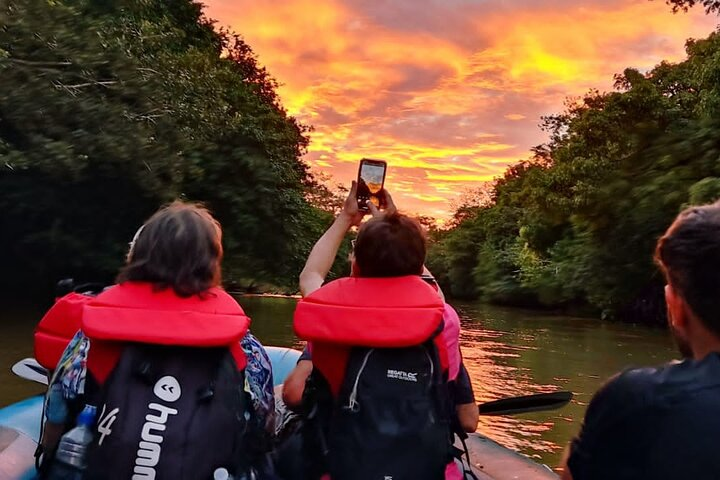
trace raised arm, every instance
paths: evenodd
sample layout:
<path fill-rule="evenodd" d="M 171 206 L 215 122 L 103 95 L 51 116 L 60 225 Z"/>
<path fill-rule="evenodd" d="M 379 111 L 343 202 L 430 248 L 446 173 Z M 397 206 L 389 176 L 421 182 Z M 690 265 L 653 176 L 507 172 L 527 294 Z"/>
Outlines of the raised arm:
<path fill-rule="evenodd" d="M 353 180 L 351 188 L 342 210 L 331 226 L 314 245 L 299 278 L 300 292 L 304 297 L 321 287 L 332 266 L 339 248 L 347 232 L 351 227 L 359 224 L 365 214 L 358 209 L 357 200 L 357 183 Z"/>

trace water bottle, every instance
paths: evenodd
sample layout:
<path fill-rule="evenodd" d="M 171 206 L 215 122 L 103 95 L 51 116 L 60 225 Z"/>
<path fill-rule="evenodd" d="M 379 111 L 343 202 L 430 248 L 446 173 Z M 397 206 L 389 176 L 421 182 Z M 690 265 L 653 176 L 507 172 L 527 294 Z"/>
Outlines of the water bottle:
<path fill-rule="evenodd" d="M 86 466 L 86 456 L 87 448 L 93 438 L 93 433 L 91 429 L 94 423 L 96 412 L 96 408 L 90 405 L 86 405 L 80 414 L 77 421 L 77 426 L 62 436 L 54 458 L 53 464 L 50 470 L 49 480 L 81 480 Z"/>

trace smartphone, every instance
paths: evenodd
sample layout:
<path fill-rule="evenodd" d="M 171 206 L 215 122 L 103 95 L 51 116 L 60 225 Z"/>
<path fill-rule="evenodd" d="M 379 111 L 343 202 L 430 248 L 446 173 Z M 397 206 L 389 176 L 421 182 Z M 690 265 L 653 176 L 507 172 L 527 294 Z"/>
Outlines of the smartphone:
<path fill-rule="evenodd" d="M 361 211 L 368 211 L 367 200 L 370 200 L 376 207 L 381 208 L 385 206 L 384 196 L 382 193 L 386 173 L 387 165 L 385 161 L 368 159 L 362 159 L 359 166 L 357 183 L 358 185 L 357 194 L 358 206 Z"/>

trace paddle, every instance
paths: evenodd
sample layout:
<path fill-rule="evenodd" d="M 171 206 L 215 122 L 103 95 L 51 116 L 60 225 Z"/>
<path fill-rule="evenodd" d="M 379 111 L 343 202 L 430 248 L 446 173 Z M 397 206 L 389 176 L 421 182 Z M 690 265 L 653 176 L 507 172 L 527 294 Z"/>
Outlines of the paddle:
<path fill-rule="evenodd" d="M 478 405 L 480 415 L 496 416 L 497 415 L 507 415 L 549 410 L 557 409 L 567 404 L 573 398 L 573 393 L 569 391 L 559 391 L 557 392 L 547 393 L 507 398 L 484 403 Z"/>
<path fill-rule="evenodd" d="M 48 371 L 33 358 L 26 358 L 13 365 L 11 369 L 14 374 L 24 379 L 36 382 L 44 385 L 48 385 Z"/>

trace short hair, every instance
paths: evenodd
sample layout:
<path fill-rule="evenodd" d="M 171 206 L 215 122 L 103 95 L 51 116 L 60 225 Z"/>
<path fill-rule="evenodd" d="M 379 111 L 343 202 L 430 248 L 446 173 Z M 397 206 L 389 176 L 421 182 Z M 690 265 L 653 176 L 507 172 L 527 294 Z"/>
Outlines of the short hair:
<path fill-rule="evenodd" d="M 220 264 L 223 256 L 221 227 L 206 208 L 198 204 L 175 201 L 156 212 L 141 228 L 132 244 L 127 264 L 121 271 L 117 279 L 118 283 L 129 281 L 151 282 L 159 289 L 172 288 L 180 297 L 187 297 L 205 292 L 212 287 L 220 285 L 221 279 L 221 269 Z"/>
<path fill-rule="evenodd" d="M 410 275 L 420 275 L 423 270 L 426 252 L 426 241 L 423 229 L 419 222 L 405 215 L 398 213 L 393 213 L 382 217 L 369 220 L 359 230 L 355 244 L 354 254 L 359 276 L 364 277 L 390 277 Z"/>
<path fill-rule="evenodd" d="M 663 236 L 658 241 L 655 254 L 655 259 L 665 276 L 667 283 L 671 285 L 685 301 L 692 311 L 706 327 L 716 335 L 720 336 L 720 201 L 710 205 L 691 207 L 681 212 Z"/>

